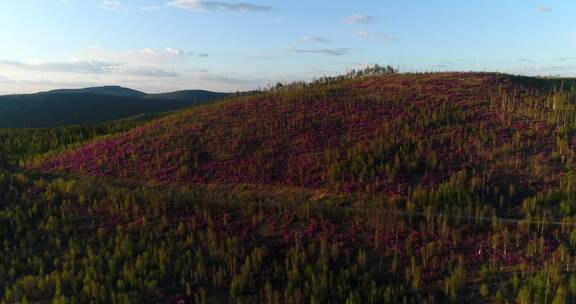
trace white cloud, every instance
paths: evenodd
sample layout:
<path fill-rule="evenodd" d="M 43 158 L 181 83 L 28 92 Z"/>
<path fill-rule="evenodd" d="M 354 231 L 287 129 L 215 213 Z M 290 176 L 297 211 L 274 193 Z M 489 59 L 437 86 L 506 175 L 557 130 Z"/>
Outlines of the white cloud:
<path fill-rule="evenodd" d="M 177 77 L 180 75 L 173 71 L 168 70 L 156 67 L 146 66 L 127 66 L 119 70 L 120 74 L 121 73 L 138 76 L 148 77 L 171 78 Z"/>
<path fill-rule="evenodd" d="M 357 32 L 357 35 L 363 38 L 368 38 L 366 39 L 373 38 L 391 42 L 396 41 L 398 41 L 398 39 L 391 36 L 385 33 L 376 33 L 364 31 L 361 31 Z"/>
<path fill-rule="evenodd" d="M 180 56 L 184 55 L 184 51 L 180 49 L 172 48 L 166 48 L 165 51 L 168 54 L 176 56 Z"/>
<path fill-rule="evenodd" d="M 145 49 L 140 50 L 140 53 L 146 55 L 154 56 L 159 55 L 159 52 L 153 49 L 149 48 L 145 48 Z"/>
<path fill-rule="evenodd" d="M 0 83 L 9 83 L 13 82 L 12 80 L 6 77 L 0 75 Z"/>
<path fill-rule="evenodd" d="M 174 0 L 168 4 L 176 7 L 193 11 L 228 11 L 245 13 L 246 12 L 261 12 L 270 11 L 272 7 L 243 2 L 235 3 L 219 1 L 199 0 Z"/>
<path fill-rule="evenodd" d="M 340 56 L 349 55 L 351 49 L 350 48 L 346 48 L 316 49 L 301 49 L 291 48 L 290 51 L 296 53 L 300 53 L 319 54 L 331 56 Z"/>
<path fill-rule="evenodd" d="M 309 36 L 305 36 L 304 35 L 303 40 L 308 42 L 323 43 L 330 43 L 333 41 L 320 37 Z"/>
<path fill-rule="evenodd" d="M 351 16 L 345 18 L 344 21 L 345 22 L 349 24 L 361 24 L 370 23 L 374 21 L 374 17 L 369 15 L 363 14 L 355 14 Z"/>
<path fill-rule="evenodd" d="M 0 62 L 0 66 L 13 69 L 26 71 L 47 72 L 63 73 L 86 74 L 123 74 L 148 77 L 176 77 L 179 75 L 176 72 L 156 67 L 148 66 L 131 66 L 123 63 L 96 61 L 83 61 L 61 62 L 29 62 L 4 60 Z"/>
<path fill-rule="evenodd" d="M 190 56 L 202 58 L 205 58 L 211 56 L 207 53 L 202 53 L 188 52 L 187 55 Z"/>
<path fill-rule="evenodd" d="M 82 49 L 76 56 L 84 59 L 77 61 L 0 61 L 0 94 L 29 93 L 65 88 L 73 88 L 110 85 L 119 85 L 153 93 L 157 93 L 190 89 L 202 89 L 227 92 L 252 90 L 270 83 L 283 82 L 287 79 L 275 74 L 267 74 L 263 72 L 226 70 L 212 70 L 195 63 L 185 61 L 190 55 L 179 57 L 172 56 L 170 61 L 165 61 L 157 56 L 146 56 L 137 51 L 113 51 L 105 49 L 99 52 L 91 53 Z M 197 57 L 204 53 L 193 53 Z M 2 76 L 10 76 L 9 80 Z M 143 61 L 146 65 L 142 66 Z"/>
<path fill-rule="evenodd" d="M 553 11 L 553 9 L 549 7 L 540 6 L 542 7 L 537 7 L 534 11 L 537 13 L 548 13 Z"/>
<path fill-rule="evenodd" d="M 88 73 L 92 74 L 109 73 L 113 71 L 122 64 L 117 63 L 94 61 L 57 62 L 32 62 L 32 63 L 20 61 L 3 60 L 0 61 L 0 65 L 9 68 L 13 68 L 21 70 L 38 71 L 46 71 L 72 73 Z"/>
<path fill-rule="evenodd" d="M 176 48 L 171 48 L 170 47 L 163 49 L 158 49 L 146 48 L 139 51 L 139 53 L 146 56 L 155 57 L 179 57 L 187 55 L 187 56 L 200 57 L 207 57 L 210 55 L 207 53 L 185 52 L 184 50 Z"/>
<path fill-rule="evenodd" d="M 101 1 L 100 8 L 107 10 L 114 11 L 115 11 L 119 10 L 123 8 L 123 6 L 121 2 L 114 0 L 104 0 L 106 1 Z"/>
<path fill-rule="evenodd" d="M 120 62 L 129 65 L 135 66 L 145 64 L 145 65 L 166 68 L 180 68 L 193 63 L 190 59 L 194 57 L 207 57 L 210 55 L 205 52 L 194 52 L 181 49 L 174 47 L 167 47 L 165 48 L 145 48 L 138 50 L 118 50 L 102 48 L 96 50 L 92 50 L 84 48 L 74 55 L 74 59 L 78 61 Z"/>
<path fill-rule="evenodd" d="M 82 49 L 89 52 L 95 52 L 103 50 L 103 48 L 101 46 L 97 45 L 92 45 L 94 46 L 89 46 Z"/>
<path fill-rule="evenodd" d="M 158 6 L 142 6 L 144 7 L 140 7 L 138 8 L 142 11 L 159 11 L 161 8 Z"/>

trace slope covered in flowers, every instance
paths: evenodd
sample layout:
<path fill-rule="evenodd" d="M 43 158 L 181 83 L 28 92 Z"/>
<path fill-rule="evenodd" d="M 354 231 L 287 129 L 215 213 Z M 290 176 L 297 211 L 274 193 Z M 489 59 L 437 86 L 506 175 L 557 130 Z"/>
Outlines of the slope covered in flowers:
<path fill-rule="evenodd" d="M 397 197 L 439 195 L 447 187 L 457 192 L 462 188 L 493 201 L 508 199 L 517 200 L 557 184 L 562 173 L 572 161 L 573 152 L 569 147 L 574 139 L 566 127 L 575 115 L 569 100 L 571 91 L 563 87 L 560 81 L 516 78 L 507 75 L 480 73 L 441 73 L 437 74 L 400 74 L 336 79 L 276 88 L 260 95 L 237 98 L 222 104 L 194 109 L 164 118 L 116 137 L 90 143 L 80 148 L 42 161 L 38 166 L 43 170 L 162 182 L 207 183 L 233 184 L 240 183 L 320 188 L 338 192 L 375 192 Z"/>
<path fill-rule="evenodd" d="M 5 170 L 0 166 L 0 236 L 5 244 L 0 249 L 0 302 L 107 303 L 529 303 L 572 303 L 576 296 L 576 177 L 574 170 L 574 135 L 576 131 L 576 92 L 573 80 L 527 78 L 496 74 L 441 74 L 349 76 L 306 84 L 280 85 L 260 95 L 248 96 L 164 117 L 121 133 L 122 125 L 103 130 L 41 130 L 40 134 L 7 129 Z M 44 171 L 73 174 L 38 174 L 33 170 L 22 171 L 14 164 L 24 164 Z M 82 146 L 75 145 L 98 134 L 109 134 Z M 51 154 L 33 162 L 27 160 L 49 149 Z M 48 142 L 58 149 L 43 148 Z"/>

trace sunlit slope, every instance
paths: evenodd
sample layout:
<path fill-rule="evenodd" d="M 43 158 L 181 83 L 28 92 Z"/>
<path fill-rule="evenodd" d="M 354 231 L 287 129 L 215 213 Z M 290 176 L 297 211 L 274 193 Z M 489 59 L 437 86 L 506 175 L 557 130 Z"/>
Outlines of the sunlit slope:
<path fill-rule="evenodd" d="M 167 117 L 113 138 L 95 142 L 37 164 L 42 170 L 134 179 L 146 181 L 227 184 L 240 183 L 319 188 L 342 192 L 376 192 L 399 196 L 432 190 L 440 196 L 444 186 L 463 191 L 447 194 L 446 202 L 469 199 L 468 193 L 481 193 L 484 198 L 496 201 L 510 198 L 517 199 L 555 185 L 563 172 L 567 172 L 573 161 L 573 123 L 576 113 L 571 103 L 571 92 L 562 80 L 545 80 L 484 73 L 440 73 L 436 74 L 406 74 L 334 79 L 280 88 L 264 94 L 236 98 L 221 104 L 194 109 Z"/>

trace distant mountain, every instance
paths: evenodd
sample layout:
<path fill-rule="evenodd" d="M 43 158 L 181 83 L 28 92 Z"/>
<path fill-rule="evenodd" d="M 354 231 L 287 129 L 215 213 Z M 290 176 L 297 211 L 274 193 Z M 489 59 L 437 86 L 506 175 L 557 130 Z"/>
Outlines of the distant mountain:
<path fill-rule="evenodd" d="M 148 94 L 143 97 L 147 99 L 168 100 L 186 100 L 195 101 L 193 100 L 201 101 L 213 99 L 217 99 L 224 98 L 232 94 L 229 93 L 220 93 L 202 90 L 185 90 L 179 91 L 169 93 L 153 94 Z"/>
<path fill-rule="evenodd" d="M 223 98 L 232 94 L 230 93 L 213 92 L 204 90 L 185 90 L 165 93 L 153 94 L 149 94 L 136 90 L 119 86 L 103 86 L 99 87 L 94 87 L 78 89 L 61 89 L 44 92 L 42 94 L 76 94 L 81 93 L 96 94 L 125 97 L 135 97 L 148 99 L 165 100 L 171 100 L 204 101 Z"/>
<path fill-rule="evenodd" d="M 107 95 L 113 96 L 130 97 L 142 97 L 148 94 L 143 92 L 119 86 L 102 86 L 100 87 L 96 87 L 77 89 L 61 89 L 44 92 L 47 94 L 70 94 L 87 93 Z"/>
<path fill-rule="evenodd" d="M 173 111 L 186 107 L 214 101 L 225 97 L 230 94 L 205 91 L 185 91 L 162 94 L 147 94 L 139 91 L 117 86 L 108 86 L 92 88 L 56 90 L 34 94 L 0 96 L 0 128 L 41 127 L 53 127 L 78 124 L 90 124 L 126 118 L 141 114 Z"/>

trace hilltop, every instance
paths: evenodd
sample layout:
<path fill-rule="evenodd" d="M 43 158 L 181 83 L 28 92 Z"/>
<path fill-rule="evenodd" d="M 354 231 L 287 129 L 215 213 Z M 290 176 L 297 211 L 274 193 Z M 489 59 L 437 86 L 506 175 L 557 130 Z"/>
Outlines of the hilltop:
<path fill-rule="evenodd" d="M 214 99 L 219 99 L 227 97 L 231 95 L 230 93 L 224 93 L 214 92 L 202 90 L 185 90 L 181 91 L 177 91 L 168 93 L 152 94 L 148 94 L 143 97 L 147 99 L 164 100 L 183 100 L 200 101 Z"/>
<path fill-rule="evenodd" d="M 565 149 L 573 140 L 572 133 L 559 128 L 575 115 L 568 87 L 560 88 L 567 81 L 516 77 L 486 73 L 439 73 L 435 74 L 395 74 L 336 79 L 276 88 L 270 92 L 232 99 L 221 104 L 189 110 L 166 117 L 116 137 L 94 142 L 44 161 L 39 167 L 44 170 L 160 182 L 233 184 L 238 183 L 313 188 L 343 193 L 356 192 L 383 193 L 391 197 L 406 197 L 418 193 L 428 195 L 448 185 L 462 192 L 456 195 L 471 204 L 474 200 L 516 201 L 558 184 L 559 178 L 573 159 L 573 151 Z"/>
<path fill-rule="evenodd" d="M 86 93 L 106 95 L 112 96 L 129 97 L 142 97 L 148 94 L 137 90 L 135 90 L 118 86 L 102 86 L 100 87 L 95 87 L 76 89 L 62 89 L 52 90 L 44 93 L 49 94 L 73 94 Z"/>

